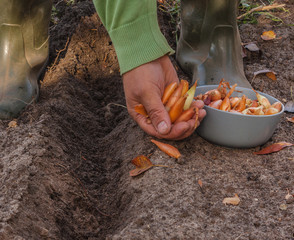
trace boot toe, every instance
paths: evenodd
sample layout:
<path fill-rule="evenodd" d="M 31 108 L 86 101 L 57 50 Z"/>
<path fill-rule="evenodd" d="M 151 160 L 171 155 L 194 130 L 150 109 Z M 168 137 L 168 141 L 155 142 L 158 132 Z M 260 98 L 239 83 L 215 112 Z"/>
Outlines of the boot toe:
<path fill-rule="evenodd" d="M 10 82 L 9 87 L 2 89 L 2 92 L 0 98 L 0 119 L 10 119 L 14 117 L 17 117 L 22 110 L 27 106 L 31 104 L 33 101 L 37 99 L 39 90 L 38 89 L 38 85 L 36 84 L 31 84 L 32 80 L 31 82 L 27 77 L 20 82 L 16 80 L 16 84 L 11 84 L 12 80 L 8 81 Z M 37 80 L 32 81 L 37 83 Z"/>

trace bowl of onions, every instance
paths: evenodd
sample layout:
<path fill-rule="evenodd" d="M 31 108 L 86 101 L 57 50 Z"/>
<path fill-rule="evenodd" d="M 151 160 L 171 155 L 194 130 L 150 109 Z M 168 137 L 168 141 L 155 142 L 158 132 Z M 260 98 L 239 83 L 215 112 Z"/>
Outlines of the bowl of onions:
<path fill-rule="evenodd" d="M 198 86 L 194 98 L 199 99 L 204 101 L 207 114 L 197 129 L 197 133 L 203 138 L 210 142 L 223 146 L 235 148 L 247 148 L 259 146 L 267 142 L 273 134 L 280 120 L 281 116 L 284 111 L 284 106 L 279 100 L 267 94 L 259 92 L 249 88 L 237 87 L 236 84 L 231 86 L 226 82 L 222 80 L 219 85 L 212 85 Z"/>

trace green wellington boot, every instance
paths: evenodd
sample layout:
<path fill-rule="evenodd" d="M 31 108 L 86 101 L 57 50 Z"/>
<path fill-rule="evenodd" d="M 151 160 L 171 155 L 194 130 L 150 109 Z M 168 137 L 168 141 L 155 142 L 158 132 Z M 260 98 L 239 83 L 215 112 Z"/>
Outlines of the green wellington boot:
<path fill-rule="evenodd" d="M 39 93 L 38 78 L 42 69 L 45 65 L 48 58 L 48 28 L 51 14 L 52 0 L 0 0 L 0 89 L 0 119 L 8 119 L 17 116 L 23 108 L 38 98 Z"/>
<path fill-rule="evenodd" d="M 194 81 L 198 79 L 198 85 L 208 85 L 219 84 L 220 80 L 223 78 L 231 84 L 236 83 L 242 87 L 251 87 L 245 76 L 243 68 L 243 62 L 241 54 L 241 42 L 236 20 L 239 1 L 235 0 L 181 0 L 181 33 L 177 48 L 176 58 L 178 62 L 183 70 L 192 76 Z"/>

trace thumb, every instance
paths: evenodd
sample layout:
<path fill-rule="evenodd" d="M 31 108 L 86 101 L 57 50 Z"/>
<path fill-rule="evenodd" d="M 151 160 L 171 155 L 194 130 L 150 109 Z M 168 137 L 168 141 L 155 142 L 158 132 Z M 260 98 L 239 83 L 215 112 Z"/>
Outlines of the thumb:
<path fill-rule="evenodd" d="M 161 101 L 161 98 L 158 96 L 153 96 L 149 98 L 148 97 L 148 102 L 144 103 L 143 103 L 154 127 L 156 129 L 158 133 L 164 135 L 169 133 L 171 129 L 171 123 L 169 115 Z"/>

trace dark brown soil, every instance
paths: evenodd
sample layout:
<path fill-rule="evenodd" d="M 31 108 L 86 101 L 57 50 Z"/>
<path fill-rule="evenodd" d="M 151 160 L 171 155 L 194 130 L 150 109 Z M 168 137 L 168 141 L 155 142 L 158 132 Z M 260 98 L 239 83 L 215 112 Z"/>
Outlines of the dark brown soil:
<path fill-rule="evenodd" d="M 248 149 L 231 149 L 211 144 L 195 134 L 185 140 L 169 143 L 179 148 L 183 157 L 180 165 L 157 149 L 150 141 L 151 137 L 144 133 L 128 115 L 125 104 L 122 84 L 114 48 L 90 1 L 79 1 L 71 6 L 62 1 L 54 1 L 57 12 L 55 23 L 50 26 L 51 43 L 50 50 L 50 60 L 41 83 L 41 95 L 38 103 L 28 106 L 17 120 L 18 127 L 8 128 L 9 121 L 0 121 L 0 239 L 189 239 L 290 239 L 294 240 L 294 202 L 286 203 L 287 188 L 294 195 L 294 153 L 291 147 L 270 155 L 258 156 L 252 153 L 265 146 Z M 246 76 L 251 81 L 254 72 L 264 69 L 271 69 L 277 73 L 277 81 L 273 81 L 265 76 L 258 75 L 252 84 L 254 88 L 269 94 L 284 102 L 291 101 L 290 87 L 294 88 L 293 56 L 294 50 L 293 1 L 285 1 L 287 12 L 275 12 L 285 22 L 281 25 L 262 17 L 258 18 L 258 24 L 241 24 L 240 30 L 243 43 L 255 42 L 261 50 L 261 54 L 248 53 L 244 61 Z M 130 178 L 129 172 L 133 167 L 131 160 L 140 154 L 151 155 L 152 163 L 175 166 L 171 168 L 156 167 L 135 178 Z M 294 142 L 293 124 L 286 121 L 286 117 L 293 117 L 292 113 L 284 113 L 276 131 L 266 146 L 279 141 Z M 175 39 L 169 17 L 160 11 L 159 18 L 162 29 L 171 45 L 175 48 Z M 232 197 L 236 192 L 242 200 L 238 206 L 226 206 L 222 202 L 225 197 Z M 278 39 L 271 41 L 264 41 L 259 37 L 264 30 L 275 30 Z M 203 190 L 198 185 L 199 178 L 203 183 Z M 179 76 L 187 78 L 179 68 Z M 54 62 L 59 53 L 58 61 Z"/>

